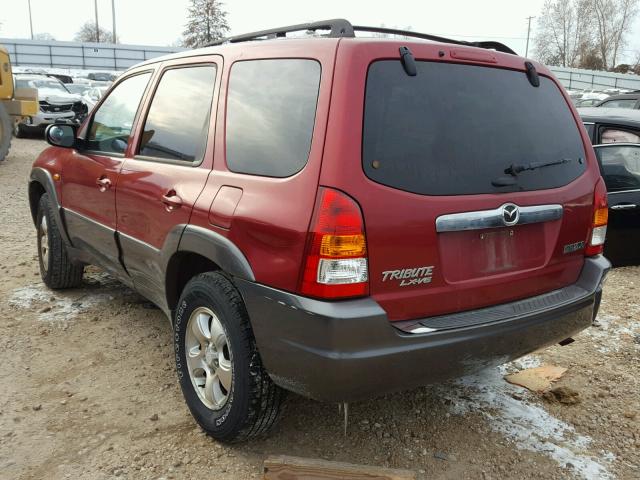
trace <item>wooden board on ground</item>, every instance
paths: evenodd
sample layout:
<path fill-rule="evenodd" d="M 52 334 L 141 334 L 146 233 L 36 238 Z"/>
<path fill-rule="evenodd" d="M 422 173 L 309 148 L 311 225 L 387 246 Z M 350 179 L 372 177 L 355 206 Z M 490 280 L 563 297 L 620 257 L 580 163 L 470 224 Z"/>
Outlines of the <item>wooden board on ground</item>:
<path fill-rule="evenodd" d="M 407 470 L 392 469 L 314 459 L 286 456 L 269 456 L 264 462 L 264 480 L 393 480 L 416 480 L 415 472 Z"/>
<path fill-rule="evenodd" d="M 511 375 L 507 375 L 504 377 L 507 382 L 524 387 L 535 392 L 542 392 L 548 389 L 552 383 L 556 381 L 568 370 L 565 368 L 552 365 L 544 365 L 534 368 L 526 369 Z"/>

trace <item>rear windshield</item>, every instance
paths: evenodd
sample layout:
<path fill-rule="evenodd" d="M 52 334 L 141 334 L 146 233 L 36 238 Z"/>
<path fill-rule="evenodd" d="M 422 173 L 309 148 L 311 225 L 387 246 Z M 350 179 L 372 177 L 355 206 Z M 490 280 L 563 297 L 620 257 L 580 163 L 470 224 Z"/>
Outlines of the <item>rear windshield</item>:
<path fill-rule="evenodd" d="M 496 68 L 434 62 L 417 62 L 417 76 L 408 76 L 399 60 L 375 61 L 369 68 L 366 90 L 363 139 L 363 168 L 369 178 L 379 183 L 410 192 L 428 195 L 460 195 L 546 189 L 564 186 L 585 172 L 585 152 L 577 125 L 558 87 L 549 79 L 540 76 L 540 87 L 533 87 L 524 73 Z M 505 173 L 512 166 L 538 167 L 515 174 Z"/>

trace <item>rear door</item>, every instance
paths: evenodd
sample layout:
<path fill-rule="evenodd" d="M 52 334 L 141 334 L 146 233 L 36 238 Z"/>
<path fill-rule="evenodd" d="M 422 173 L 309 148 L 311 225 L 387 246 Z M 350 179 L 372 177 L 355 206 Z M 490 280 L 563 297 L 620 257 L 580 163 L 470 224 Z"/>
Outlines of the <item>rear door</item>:
<path fill-rule="evenodd" d="M 392 320 L 408 320 L 474 309 L 527 298 L 567 286 L 577 280 L 584 263 L 584 249 L 591 223 L 595 183 L 599 173 L 590 142 L 557 83 L 540 74 L 540 86 L 533 85 L 517 58 L 485 51 L 439 45 L 410 44 L 416 60 L 416 76 L 408 74 L 398 56 L 398 44 L 384 44 L 359 52 L 357 46 L 341 60 L 349 66 L 343 74 L 337 68 L 333 104 L 344 101 L 348 108 L 337 111 L 332 108 L 331 130 L 324 156 L 322 183 L 342 189 L 357 200 L 363 211 L 368 249 L 370 292 Z M 356 104 L 357 88 L 364 89 L 363 105 Z M 478 63 L 451 62 L 456 58 L 473 59 Z M 359 133 L 357 125 L 362 125 L 361 143 L 353 140 Z"/>
<path fill-rule="evenodd" d="M 596 151 L 608 192 L 609 212 L 609 219 L 605 249 L 605 255 L 615 266 L 640 265 L 640 145 L 628 144 L 611 144 L 595 146 Z"/>
<path fill-rule="evenodd" d="M 149 299 L 160 305 L 164 304 L 164 262 L 168 257 L 162 254 L 175 246 L 170 241 L 177 238 L 189 220 L 193 206 L 204 186 L 212 167 L 213 157 L 213 135 L 211 118 L 215 95 L 217 91 L 216 82 L 221 65 L 221 58 L 208 56 L 177 60 L 163 64 L 155 89 L 148 102 L 134 141 L 135 147 L 133 158 L 128 158 L 122 168 L 116 191 L 117 229 L 121 245 L 123 262 L 137 289 Z"/>

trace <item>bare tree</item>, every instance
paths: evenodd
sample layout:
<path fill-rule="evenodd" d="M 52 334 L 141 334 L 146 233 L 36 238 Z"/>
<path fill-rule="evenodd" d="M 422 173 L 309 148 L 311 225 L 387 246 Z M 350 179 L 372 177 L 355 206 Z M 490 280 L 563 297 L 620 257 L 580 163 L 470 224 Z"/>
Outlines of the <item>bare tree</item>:
<path fill-rule="evenodd" d="M 102 43 L 118 43 L 113 41 L 113 36 L 112 32 L 99 28 L 99 36 L 98 38 L 95 22 L 91 21 L 87 21 L 75 35 L 74 38 L 75 41 L 84 42 L 96 42 L 100 41 Z"/>
<path fill-rule="evenodd" d="M 183 43 L 185 47 L 192 48 L 205 45 L 212 41 L 224 38 L 228 32 L 229 28 L 226 17 L 227 13 L 223 8 L 222 2 L 218 0 L 191 0 L 191 4 L 188 12 L 188 22 L 183 33 L 184 38 Z"/>
<path fill-rule="evenodd" d="M 632 70 L 635 74 L 640 75 L 640 50 L 639 50 L 635 52 L 635 59 L 633 63 L 632 64 Z"/>
<path fill-rule="evenodd" d="M 534 49 L 537 56 L 542 62 L 567 67 L 575 67 L 579 65 L 582 53 L 591 41 L 591 34 L 592 18 L 590 14 L 590 0 L 546 0 L 541 14 L 538 21 L 537 32 L 534 44 Z"/>
<path fill-rule="evenodd" d="M 638 0 L 592 0 L 592 5 L 594 14 L 597 37 L 596 39 L 599 53 L 602 59 L 604 68 L 615 67 L 618 56 L 625 44 L 633 21 L 638 12 Z"/>

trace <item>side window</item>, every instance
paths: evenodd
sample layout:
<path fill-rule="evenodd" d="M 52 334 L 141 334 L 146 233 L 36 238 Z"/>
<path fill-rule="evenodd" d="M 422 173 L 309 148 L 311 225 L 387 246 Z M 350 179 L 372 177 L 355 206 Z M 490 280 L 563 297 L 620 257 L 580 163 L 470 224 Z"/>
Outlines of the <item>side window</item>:
<path fill-rule="evenodd" d="M 637 101 L 636 99 L 618 99 L 605 102 L 600 105 L 601 107 L 612 108 L 626 108 L 633 109 Z"/>
<path fill-rule="evenodd" d="M 199 163 L 203 158 L 206 146 L 210 115 L 216 76 L 216 66 L 212 64 L 170 69 L 163 74 L 151 103 L 144 127 L 138 154 L 144 156 L 195 163 Z"/>
<path fill-rule="evenodd" d="M 611 128 L 607 128 L 602 130 L 601 137 L 601 143 L 605 144 L 610 143 L 640 143 L 640 132 L 632 132 L 624 130 Z"/>
<path fill-rule="evenodd" d="M 596 151 L 599 158 L 603 176 L 606 185 L 609 192 L 621 191 L 640 188 L 640 145 L 636 146 L 621 145 L 617 146 L 597 147 Z"/>
<path fill-rule="evenodd" d="M 85 143 L 87 149 L 101 152 L 123 154 L 126 148 L 133 125 L 135 115 L 146 87 L 151 76 L 150 72 L 133 76 L 124 80 L 114 88 L 93 116 Z"/>
<path fill-rule="evenodd" d="M 287 177 L 300 171 L 307 164 L 314 126 L 320 79 L 321 67 L 317 61 L 301 59 L 267 59 L 236 62 L 232 67 L 229 81 L 226 126 L 226 157 L 228 168 L 234 172 L 275 177 Z"/>

